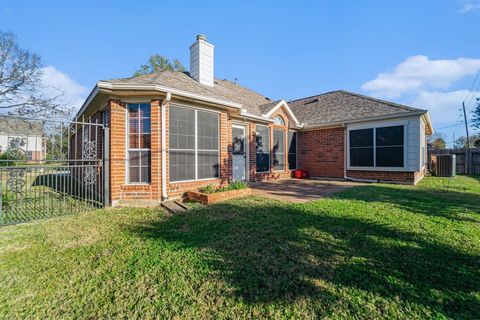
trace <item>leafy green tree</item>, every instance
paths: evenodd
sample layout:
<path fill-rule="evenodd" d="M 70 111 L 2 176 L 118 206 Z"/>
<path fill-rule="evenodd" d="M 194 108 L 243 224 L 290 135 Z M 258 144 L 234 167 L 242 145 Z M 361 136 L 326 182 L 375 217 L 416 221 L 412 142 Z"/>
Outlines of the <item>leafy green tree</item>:
<path fill-rule="evenodd" d="M 479 129 L 480 129 L 480 98 L 476 98 L 476 106 L 473 111 L 473 117 L 471 121 L 472 121 L 472 127 Z"/>
<path fill-rule="evenodd" d="M 147 63 L 140 66 L 140 67 L 134 74 L 135 77 L 142 75 L 150 74 L 165 71 L 173 71 L 184 72 L 185 68 L 178 59 L 174 59 L 170 60 L 162 55 L 154 54 L 156 55 L 151 55 Z"/>

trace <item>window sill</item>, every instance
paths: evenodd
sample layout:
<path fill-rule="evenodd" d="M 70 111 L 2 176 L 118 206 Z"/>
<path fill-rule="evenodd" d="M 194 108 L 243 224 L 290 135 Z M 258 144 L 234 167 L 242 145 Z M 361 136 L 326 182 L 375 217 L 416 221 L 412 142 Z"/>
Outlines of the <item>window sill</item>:
<path fill-rule="evenodd" d="M 197 179 L 189 180 L 173 181 L 169 181 L 169 184 L 180 184 L 187 183 L 200 182 L 211 181 L 220 180 L 219 176 L 214 178 Z"/>
<path fill-rule="evenodd" d="M 123 190 L 149 190 L 151 186 L 150 184 L 128 184 L 126 185 L 121 186 L 122 191 Z"/>
<path fill-rule="evenodd" d="M 405 167 L 353 167 L 349 166 L 348 165 L 347 170 L 354 171 L 407 171 L 409 170 Z"/>

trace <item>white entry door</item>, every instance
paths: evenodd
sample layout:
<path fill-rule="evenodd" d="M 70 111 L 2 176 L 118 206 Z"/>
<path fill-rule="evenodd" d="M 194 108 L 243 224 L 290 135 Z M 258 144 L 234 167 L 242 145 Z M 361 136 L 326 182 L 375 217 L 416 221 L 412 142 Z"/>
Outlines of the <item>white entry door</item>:
<path fill-rule="evenodd" d="M 247 157 L 246 150 L 247 152 L 246 137 L 246 127 L 239 125 L 232 125 L 232 143 L 233 151 L 232 149 L 233 157 L 233 181 L 246 181 L 246 165 Z"/>

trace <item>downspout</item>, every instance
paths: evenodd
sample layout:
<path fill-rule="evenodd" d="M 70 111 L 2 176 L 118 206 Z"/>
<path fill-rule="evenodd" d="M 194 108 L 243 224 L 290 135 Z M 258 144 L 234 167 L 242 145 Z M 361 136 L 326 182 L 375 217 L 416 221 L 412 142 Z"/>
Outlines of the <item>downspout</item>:
<path fill-rule="evenodd" d="M 347 180 L 357 182 L 361 182 L 374 183 L 378 182 L 377 180 L 363 179 L 348 177 L 347 172 L 347 163 L 348 165 L 347 158 L 347 127 L 345 123 L 343 125 L 344 129 L 345 127 L 344 134 L 344 179 Z"/>
<path fill-rule="evenodd" d="M 167 180 L 166 147 L 166 104 L 162 102 L 161 111 L 161 138 L 162 136 L 161 144 L 161 148 L 162 168 L 161 172 L 162 180 L 161 178 L 162 183 L 161 187 L 162 191 L 162 200 L 168 199 L 167 188 Z M 171 93 L 167 92 L 166 98 L 165 100 L 168 104 L 171 100 Z"/>

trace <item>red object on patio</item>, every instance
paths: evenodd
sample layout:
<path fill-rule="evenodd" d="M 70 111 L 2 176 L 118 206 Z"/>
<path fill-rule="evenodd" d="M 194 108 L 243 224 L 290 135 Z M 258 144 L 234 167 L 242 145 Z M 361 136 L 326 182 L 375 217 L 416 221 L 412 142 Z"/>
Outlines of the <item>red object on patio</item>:
<path fill-rule="evenodd" d="M 308 176 L 307 172 L 304 170 L 295 170 L 293 174 L 294 176 L 294 178 L 300 179 L 307 178 Z"/>

